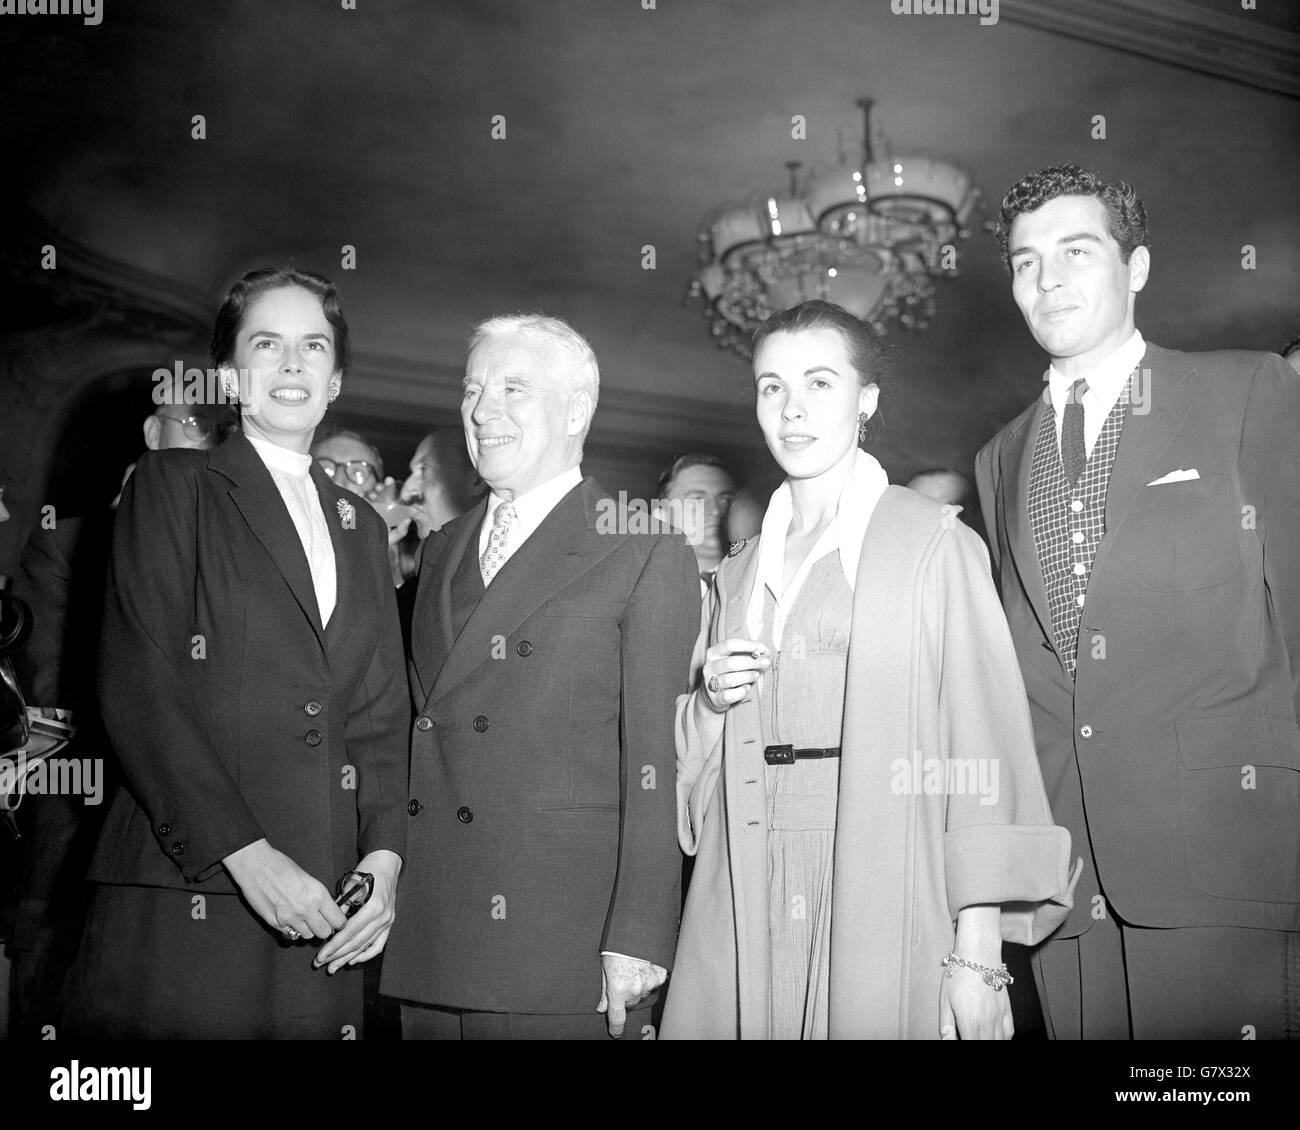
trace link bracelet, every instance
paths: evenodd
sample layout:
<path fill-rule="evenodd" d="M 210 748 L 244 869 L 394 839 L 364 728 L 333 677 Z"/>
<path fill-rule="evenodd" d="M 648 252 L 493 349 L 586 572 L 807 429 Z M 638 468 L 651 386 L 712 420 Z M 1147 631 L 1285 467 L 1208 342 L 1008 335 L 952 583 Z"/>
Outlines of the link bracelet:
<path fill-rule="evenodd" d="M 1001 991 L 1003 987 L 1014 983 L 1014 977 L 1010 975 L 1005 964 L 995 968 L 980 965 L 958 957 L 954 950 L 942 960 L 941 965 L 945 967 L 945 976 L 951 978 L 953 974 L 953 967 L 958 966 L 964 967 L 981 974 L 983 981 L 996 991 Z"/>

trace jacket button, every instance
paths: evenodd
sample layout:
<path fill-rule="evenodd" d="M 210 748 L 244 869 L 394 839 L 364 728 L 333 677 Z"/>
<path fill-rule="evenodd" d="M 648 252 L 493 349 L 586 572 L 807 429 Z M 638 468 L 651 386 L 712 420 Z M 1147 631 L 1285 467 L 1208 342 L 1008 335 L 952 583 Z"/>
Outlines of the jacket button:
<path fill-rule="evenodd" d="M 172 845 L 170 849 L 171 853 L 175 856 L 179 856 L 183 854 L 186 846 L 181 842 L 177 842 Z"/>
<path fill-rule="evenodd" d="M 473 821 L 474 815 L 472 811 L 467 807 L 462 806 L 457 811 L 457 817 L 460 822 L 467 824 Z"/>
<path fill-rule="evenodd" d="M 426 732 L 432 729 L 434 724 L 432 720 L 426 716 L 419 716 L 416 721 L 416 727 L 419 731 Z"/>
<path fill-rule="evenodd" d="M 169 835 L 172 829 L 171 825 L 168 823 L 161 823 L 158 828 L 157 831 L 160 836 L 165 836 Z"/>
<path fill-rule="evenodd" d="M 1079 730 L 1080 736 L 1085 739 L 1091 738 L 1094 733 L 1093 726 L 1084 723 Z"/>
<path fill-rule="evenodd" d="M 528 657 L 533 652 L 533 646 L 530 641 L 524 640 L 518 643 L 516 648 L 517 654 L 521 657 Z"/>
<path fill-rule="evenodd" d="M 323 708 L 319 702 L 313 700 L 306 703 L 303 709 L 306 715 L 312 717 L 316 717 L 321 713 Z"/>
<path fill-rule="evenodd" d="M 489 721 L 485 716 L 479 715 L 473 721 L 473 727 L 477 732 L 482 733 L 488 729 L 489 725 Z"/>
<path fill-rule="evenodd" d="M 418 815 L 423 806 L 417 799 L 412 798 L 408 803 L 407 810 L 409 815 L 413 817 Z"/>
<path fill-rule="evenodd" d="M 322 734 L 317 730 L 313 729 L 308 731 L 304 736 L 304 741 L 310 746 L 314 747 L 319 745 L 323 739 Z"/>

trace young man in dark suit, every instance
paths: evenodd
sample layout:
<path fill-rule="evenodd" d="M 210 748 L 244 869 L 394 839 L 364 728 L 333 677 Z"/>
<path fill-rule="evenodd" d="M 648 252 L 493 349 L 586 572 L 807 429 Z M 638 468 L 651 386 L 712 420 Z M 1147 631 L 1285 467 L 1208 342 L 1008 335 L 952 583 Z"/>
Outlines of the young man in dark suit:
<path fill-rule="evenodd" d="M 1296 1034 L 1300 1014 L 1300 751 L 1295 702 L 1300 651 L 1300 377 L 1276 355 L 1244 352 L 1180 353 L 1145 342 L 1133 324 L 1135 301 L 1151 270 L 1145 208 L 1131 188 L 1064 164 L 1028 175 L 1007 192 L 999 232 L 1016 302 L 1050 361 L 1044 393 L 981 450 L 975 467 L 999 585 L 1025 678 L 1043 773 L 1056 820 L 1068 827 L 1086 862 L 1069 920 L 1034 956 L 1035 971 L 1049 1032 L 1057 1038 L 1275 1038 Z"/>
<path fill-rule="evenodd" d="M 699 582 L 694 556 L 679 533 L 624 533 L 609 497 L 578 469 L 599 390 L 597 364 L 588 344 L 563 322 L 537 315 L 491 319 L 471 338 L 462 415 L 471 460 L 492 494 L 425 540 L 413 623 L 410 672 L 417 716 L 413 733 L 408 851 L 401 893 L 403 915 L 390 938 L 382 990 L 401 999 L 405 1038 L 587 1038 L 648 1035 L 649 1006 L 635 1006 L 663 983 L 673 956 L 679 912 L 680 855 L 675 834 L 674 698 L 684 690 L 699 620 Z"/>

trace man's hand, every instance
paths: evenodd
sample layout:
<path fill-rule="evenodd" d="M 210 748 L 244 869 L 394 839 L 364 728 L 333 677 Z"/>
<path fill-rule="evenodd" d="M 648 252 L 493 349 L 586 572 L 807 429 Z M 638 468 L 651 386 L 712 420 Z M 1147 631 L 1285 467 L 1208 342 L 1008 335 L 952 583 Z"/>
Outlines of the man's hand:
<path fill-rule="evenodd" d="M 664 983 L 668 975 L 667 970 L 650 962 L 621 955 L 606 953 L 601 955 L 602 967 L 602 995 L 596 1010 L 606 1014 L 610 1037 L 620 1037 L 624 1030 L 627 1010 Z"/>

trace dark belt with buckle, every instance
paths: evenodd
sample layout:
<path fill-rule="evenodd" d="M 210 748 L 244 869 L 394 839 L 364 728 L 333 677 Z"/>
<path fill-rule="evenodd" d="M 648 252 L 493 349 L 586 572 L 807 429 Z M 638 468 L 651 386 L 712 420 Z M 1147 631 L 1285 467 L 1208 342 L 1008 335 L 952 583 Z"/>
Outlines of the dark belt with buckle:
<path fill-rule="evenodd" d="M 803 748 L 797 749 L 791 745 L 773 745 L 765 747 L 764 756 L 767 765 L 781 765 L 792 764 L 797 760 L 832 758 L 841 757 L 841 747 L 814 748 Z"/>

